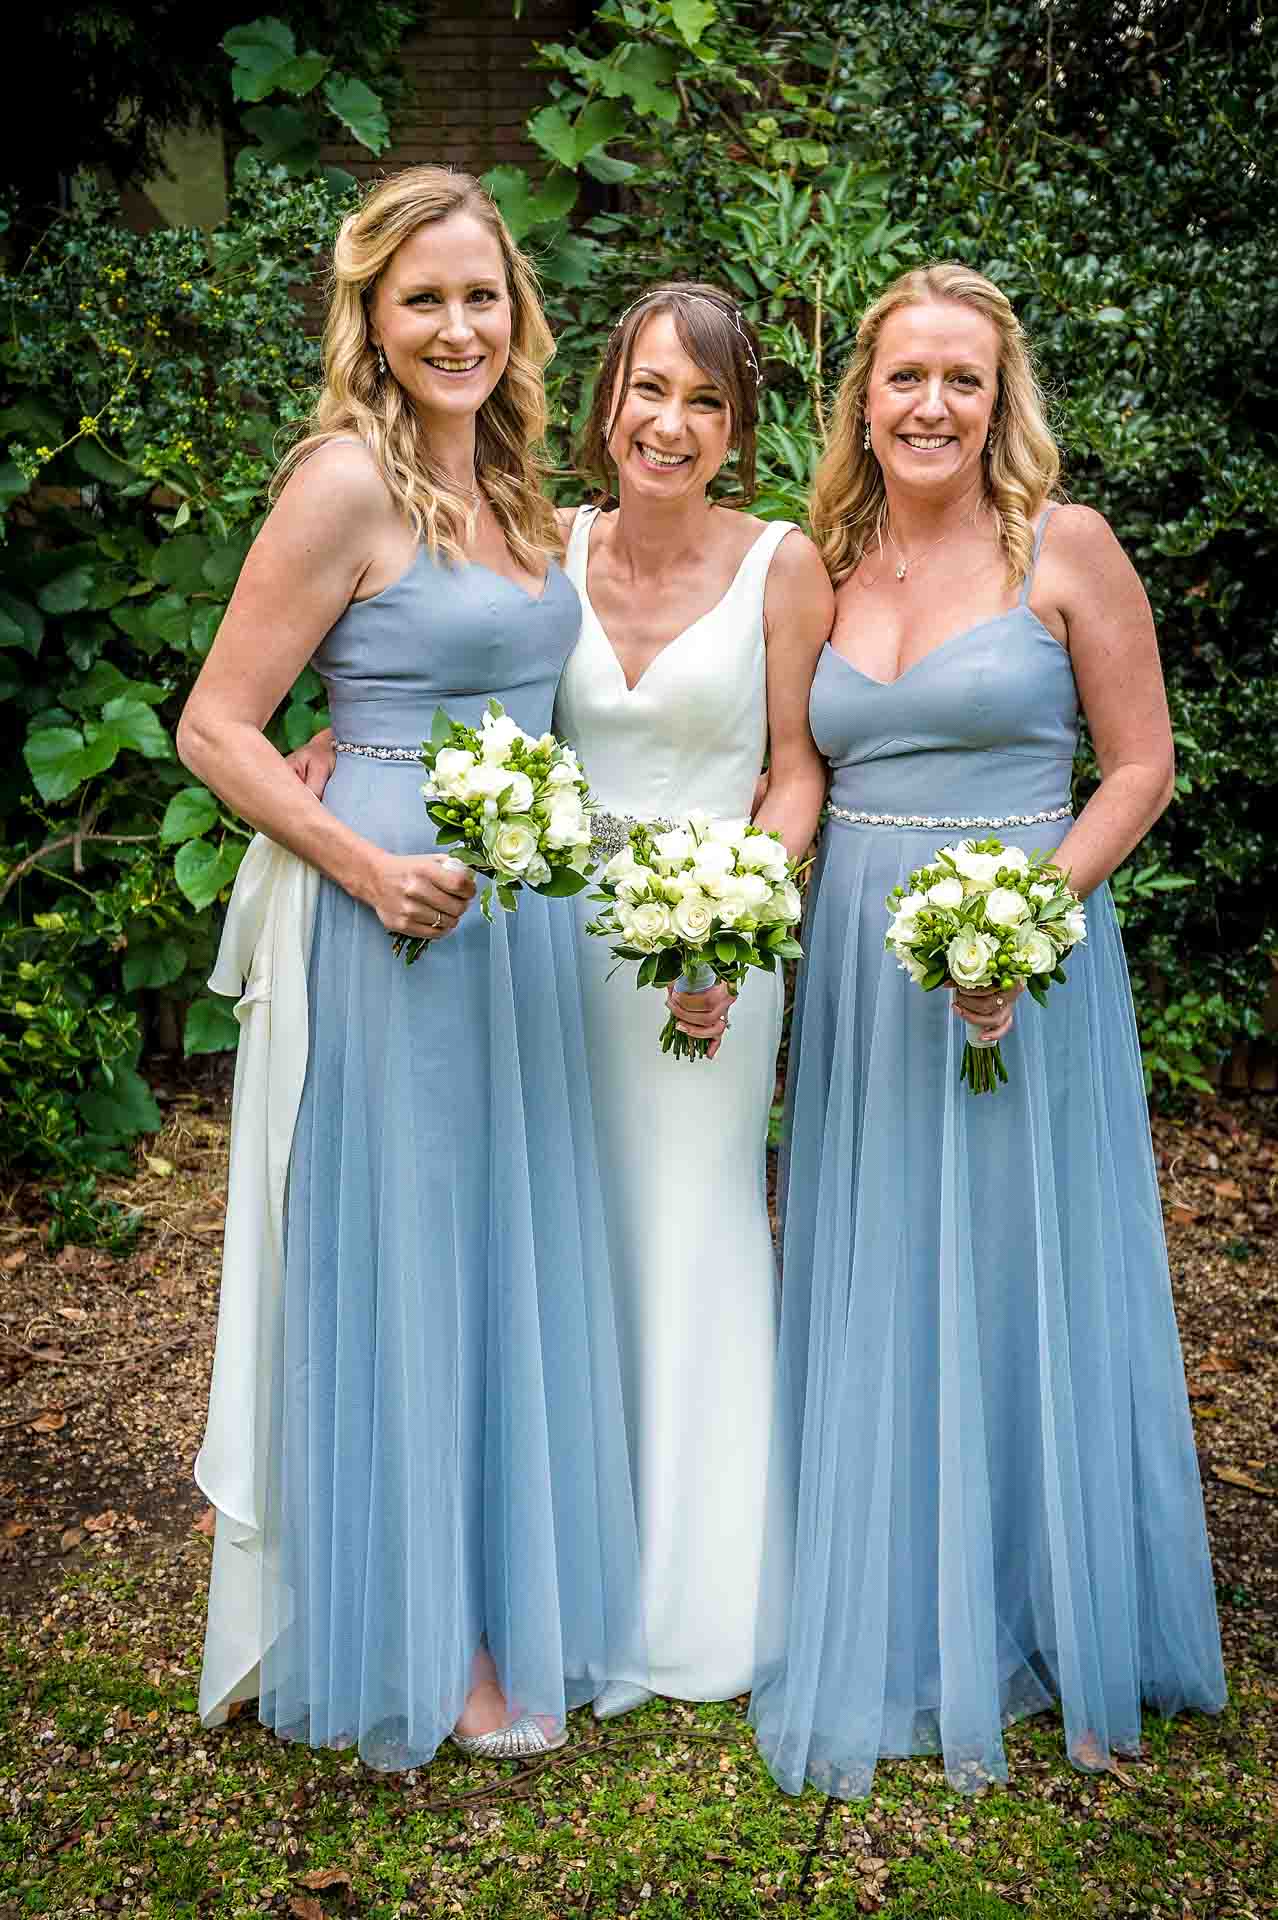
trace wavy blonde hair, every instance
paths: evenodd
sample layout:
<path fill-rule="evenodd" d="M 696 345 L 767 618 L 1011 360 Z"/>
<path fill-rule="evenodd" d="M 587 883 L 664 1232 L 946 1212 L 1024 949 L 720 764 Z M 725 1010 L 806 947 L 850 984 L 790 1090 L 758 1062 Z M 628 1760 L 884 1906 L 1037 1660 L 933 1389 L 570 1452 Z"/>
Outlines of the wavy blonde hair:
<path fill-rule="evenodd" d="M 1009 300 L 991 280 L 963 264 L 943 262 L 908 270 L 897 278 L 865 313 L 858 328 L 855 348 L 833 402 L 826 448 L 816 470 L 809 508 L 813 534 L 835 586 L 853 572 L 870 544 L 881 536 L 887 512 L 882 472 L 874 453 L 863 446 L 868 386 L 882 328 L 890 315 L 910 305 L 956 302 L 982 314 L 994 324 L 1000 340 L 997 392 L 982 460 L 986 501 L 995 517 L 999 544 L 1006 558 L 1009 584 L 1020 584 L 1030 575 L 1033 551 L 1033 520 L 1059 481 L 1061 455 L 1047 421 L 1045 398 L 1035 373 L 1028 342 Z"/>
<path fill-rule="evenodd" d="M 425 164 L 402 170 L 374 187 L 357 211 L 343 222 L 335 245 L 323 347 L 323 386 L 302 437 L 282 459 L 272 484 L 272 498 L 309 454 L 336 437 L 355 437 L 367 448 L 399 509 L 431 551 L 463 564 L 479 510 L 436 465 L 415 409 L 393 375 L 380 372 L 368 311 L 380 277 L 400 245 L 423 227 L 464 211 L 480 222 L 496 239 L 503 255 L 512 319 L 509 364 L 479 411 L 476 424 L 475 472 L 515 560 L 529 572 L 540 572 L 548 555 L 561 550 L 552 508 L 540 486 L 546 470 L 540 452 L 547 421 L 543 371 L 555 352 L 532 266 L 516 246 L 495 204 L 473 176 Z"/>

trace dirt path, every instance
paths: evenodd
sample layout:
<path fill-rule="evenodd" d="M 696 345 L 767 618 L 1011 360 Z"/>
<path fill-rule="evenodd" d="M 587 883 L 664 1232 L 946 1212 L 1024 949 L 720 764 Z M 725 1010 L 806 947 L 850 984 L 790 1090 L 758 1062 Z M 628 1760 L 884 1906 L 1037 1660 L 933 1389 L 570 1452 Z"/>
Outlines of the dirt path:
<path fill-rule="evenodd" d="M 201 1436 L 216 1317 L 230 1079 L 223 1063 L 160 1090 L 167 1125 L 139 1157 L 134 1178 L 106 1183 L 116 1199 L 145 1210 L 136 1250 L 122 1258 L 73 1246 L 51 1256 L 42 1239 L 37 1195 L 21 1188 L 5 1197 L 0 1212 L 0 1606 L 15 1615 L 40 1605 L 67 1567 L 91 1555 L 143 1559 L 162 1543 L 186 1542 L 205 1511 L 190 1471 Z M 1256 1100 L 1206 1104 L 1186 1120 L 1159 1120 L 1156 1133 L 1168 1237 L 1228 1651 L 1278 1672 L 1278 1113 Z"/>

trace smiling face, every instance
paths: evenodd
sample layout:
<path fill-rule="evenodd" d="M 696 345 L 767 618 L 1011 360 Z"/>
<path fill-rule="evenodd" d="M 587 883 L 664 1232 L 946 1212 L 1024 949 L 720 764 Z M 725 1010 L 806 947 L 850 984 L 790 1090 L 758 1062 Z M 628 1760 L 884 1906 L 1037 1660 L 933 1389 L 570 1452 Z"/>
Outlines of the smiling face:
<path fill-rule="evenodd" d="M 389 370 L 424 419 L 475 415 L 497 385 L 510 358 L 512 308 L 501 247 L 496 237 L 476 217 L 460 211 L 419 228 L 397 248 L 380 277 L 369 308 L 370 336 L 385 354 Z"/>
<path fill-rule="evenodd" d="M 732 441 L 733 426 L 730 409 L 720 386 L 690 357 L 680 341 L 672 313 L 662 310 L 645 320 L 635 336 L 628 379 L 622 366 L 612 394 L 612 418 L 606 447 L 617 468 L 618 483 L 648 497 L 675 500 L 704 491 L 724 463 Z"/>
<path fill-rule="evenodd" d="M 900 307 L 882 322 L 864 401 L 874 450 L 886 482 L 916 492 L 959 492 L 982 477 L 982 457 L 998 392 L 1000 337 L 992 320 L 960 301 L 947 300 Z"/>

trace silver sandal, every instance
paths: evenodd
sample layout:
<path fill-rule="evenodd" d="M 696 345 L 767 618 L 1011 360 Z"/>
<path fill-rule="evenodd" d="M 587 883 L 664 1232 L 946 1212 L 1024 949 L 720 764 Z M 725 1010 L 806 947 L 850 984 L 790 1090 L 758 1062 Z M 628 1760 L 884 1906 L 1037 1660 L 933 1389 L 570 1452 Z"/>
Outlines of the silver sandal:
<path fill-rule="evenodd" d="M 488 1733 L 470 1736 L 454 1731 L 450 1736 L 454 1745 L 471 1757 L 498 1760 L 534 1758 L 559 1749 L 567 1743 L 568 1732 L 566 1727 L 561 1728 L 555 1738 L 548 1737 L 532 1715 L 524 1715 L 507 1726 Z"/>

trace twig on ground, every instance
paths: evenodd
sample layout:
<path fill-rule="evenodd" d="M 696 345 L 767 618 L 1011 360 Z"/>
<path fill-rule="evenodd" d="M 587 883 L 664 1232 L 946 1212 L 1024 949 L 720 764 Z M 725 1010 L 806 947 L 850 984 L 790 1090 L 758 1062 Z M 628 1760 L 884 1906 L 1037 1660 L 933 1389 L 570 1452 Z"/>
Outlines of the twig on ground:
<path fill-rule="evenodd" d="M 121 1365 L 117 1379 L 143 1365 L 147 1360 L 186 1344 L 192 1336 L 192 1330 L 188 1330 L 175 1338 L 155 1344 Z M 42 1406 L 37 1406 L 14 1418 L 0 1423 L 0 1433 L 25 1426 L 37 1419 L 46 1409 Z M 97 1398 L 97 1393 L 90 1392 L 63 1403 L 56 1411 L 64 1413 L 74 1411 Z"/>

